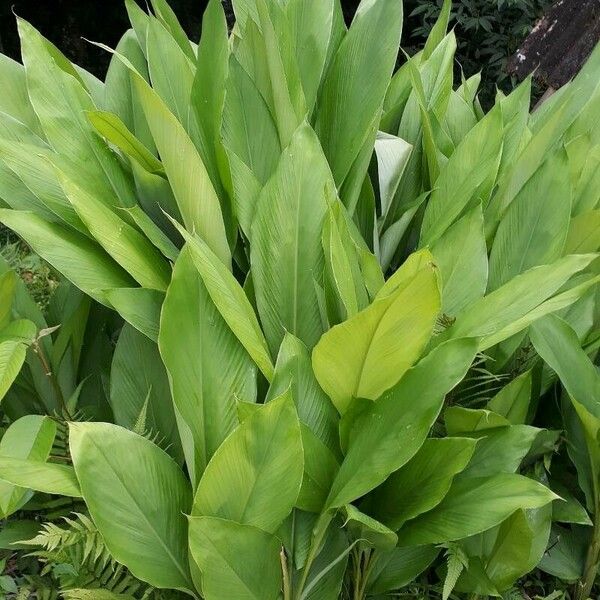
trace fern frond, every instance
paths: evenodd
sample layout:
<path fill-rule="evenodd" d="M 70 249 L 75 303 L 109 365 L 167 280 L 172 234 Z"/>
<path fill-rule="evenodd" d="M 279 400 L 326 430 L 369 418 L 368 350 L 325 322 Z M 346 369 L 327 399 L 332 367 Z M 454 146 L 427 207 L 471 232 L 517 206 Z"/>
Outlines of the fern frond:
<path fill-rule="evenodd" d="M 72 518 L 68 517 L 62 518 L 67 526 L 60 526 L 55 523 L 45 523 L 37 536 L 25 543 L 38 549 L 31 553 L 43 564 L 42 575 L 50 574 L 59 581 L 61 590 L 65 593 L 71 590 L 100 590 L 130 597 L 137 593 L 144 594 L 148 586 L 132 576 L 124 566 L 116 562 L 109 552 L 99 531 L 88 516 L 76 512 Z"/>
<path fill-rule="evenodd" d="M 130 595 L 116 593 L 103 589 L 93 589 L 73 588 L 75 589 L 65 590 L 62 594 L 64 600 L 134 600 L 134 597 Z"/>
<path fill-rule="evenodd" d="M 446 550 L 447 564 L 447 571 L 443 586 L 442 596 L 442 600 L 448 600 L 464 569 L 468 567 L 468 558 L 467 556 L 461 547 L 451 543 Z"/>

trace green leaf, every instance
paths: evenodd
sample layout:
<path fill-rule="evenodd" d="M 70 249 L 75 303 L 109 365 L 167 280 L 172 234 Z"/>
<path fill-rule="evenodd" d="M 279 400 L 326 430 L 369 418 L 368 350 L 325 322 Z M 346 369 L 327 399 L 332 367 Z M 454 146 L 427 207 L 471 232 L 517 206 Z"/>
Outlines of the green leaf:
<path fill-rule="evenodd" d="M 156 344 L 130 326 L 125 325 L 121 331 L 115 348 L 111 366 L 110 389 L 110 401 L 116 424 L 133 430 L 141 412 L 145 411 L 145 421 L 142 433 L 156 436 L 169 447 L 170 454 L 177 459 L 181 453 L 181 447 L 175 421 L 175 415 L 170 398 L 169 382 Z"/>
<path fill-rule="evenodd" d="M 570 523 L 591 526 L 592 522 L 588 513 L 579 501 L 568 488 L 552 480 L 550 487 L 561 497 L 562 501 L 553 503 L 552 510 L 552 522 Z"/>
<path fill-rule="evenodd" d="M 0 534 L 0 549 L 5 550 L 29 549 L 28 545 L 18 543 L 30 539 L 36 536 L 40 529 L 40 523 L 32 520 L 10 520 L 5 523 Z"/>
<path fill-rule="evenodd" d="M 213 302 L 228 325 L 269 382 L 273 375 L 273 365 L 266 341 L 253 308 L 244 291 L 233 275 L 201 239 L 186 232 L 182 227 L 178 229 L 186 241 L 193 261 Z"/>
<path fill-rule="evenodd" d="M 412 145 L 400 138 L 378 130 L 374 148 L 377 161 L 378 178 L 380 198 L 381 211 L 384 218 L 386 217 L 391 205 L 401 179 L 407 166 L 409 158 L 413 149 Z"/>
<path fill-rule="evenodd" d="M 510 280 L 506 284 L 473 303 L 456 317 L 456 322 L 437 339 L 441 340 L 455 337 L 474 336 L 493 336 L 496 343 L 521 330 L 509 328 L 510 334 L 501 337 L 495 334 L 504 330 L 534 310 L 551 297 L 568 281 L 571 276 L 585 268 L 595 259 L 595 255 L 571 255 L 560 259 L 549 265 L 534 267 Z M 526 327 L 530 323 L 524 323 L 521 328 Z"/>
<path fill-rule="evenodd" d="M 205 166 L 191 139 L 177 119 L 168 109 L 160 98 L 140 76 L 133 74 L 134 82 L 151 131 L 186 227 L 188 231 L 196 231 L 225 265 L 230 265 L 231 255 L 227 241 L 221 206 Z"/>
<path fill-rule="evenodd" d="M 375 296 L 383 284 L 383 274 L 376 258 L 369 250 L 344 206 L 339 200 L 335 200 L 330 206 L 323 225 L 322 244 L 325 256 L 324 285 L 328 311 L 328 319 L 331 324 L 338 323 L 356 315 L 358 311 L 367 307 L 371 297 Z"/>
<path fill-rule="evenodd" d="M 264 47 L 264 54 L 270 91 L 271 105 L 278 131 L 282 147 L 286 147 L 291 141 L 293 134 L 300 125 L 307 114 L 306 103 L 303 92 L 296 57 L 293 50 L 289 25 L 282 7 L 277 3 L 269 3 L 264 0 L 255 0 L 259 15 L 258 23 L 261 30 Z"/>
<path fill-rule="evenodd" d="M 441 42 L 446 35 L 452 7 L 452 0 L 444 0 L 440 13 L 428 36 L 423 52 L 423 60 L 427 60 L 435 49 Z"/>
<path fill-rule="evenodd" d="M 237 425 L 235 406 L 236 399 L 254 403 L 256 395 L 256 369 L 249 355 L 229 327 L 215 306 L 194 264 L 188 248 L 184 247 L 175 265 L 163 308 L 159 338 L 160 352 L 168 373 L 174 402 L 180 416 L 191 433 L 193 448 L 186 449 L 186 461 L 193 482 L 197 483 L 210 459 L 221 444 Z"/>
<path fill-rule="evenodd" d="M 164 176 L 165 172 L 162 164 L 127 127 L 119 117 L 111 112 L 99 111 L 90 111 L 87 114 L 89 120 L 99 134 L 103 136 L 128 156 L 139 163 L 142 168 L 148 172 L 159 175 Z"/>
<path fill-rule="evenodd" d="M 0 479 L 18 487 L 27 488 L 46 493 L 79 498 L 82 496 L 75 472 L 71 466 L 45 462 L 41 461 L 7 457 L 0 457 Z"/>
<path fill-rule="evenodd" d="M 229 51 L 228 30 L 222 3 L 218 0 L 210 0 L 204 13 L 202 25 L 202 35 L 199 42 L 196 72 L 192 87 L 191 107 L 194 113 L 198 127 L 197 143 L 216 191 L 221 194 L 221 177 L 225 181 L 223 170 L 227 170 L 227 160 L 221 136 L 221 131 L 228 74 Z"/>
<path fill-rule="evenodd" d="M 460 479 L 454 482 L 445 498 L 432 510 L 408 522 L 402 529 L 399 539 L 402 546 L 420 545 L 434 543 L 441 543 L 461 539 L 479 533 L 499 524 L 518 509 L 539 508 L 549 503 L 558 497 L 542 484 L 523 476 L 514 474 L 499 474 L 486 477 Z"/>
<path fill-rule="evenodd" d="M 600 209 L 596 209 L 581 213 L 571 219 L 565 245 L 565 254 L 575 254 L 593 252 L 600 250 Z"/>
<path fill-rule="evenodd" d="M 581 407 L 595 417 L 600 420 L 600 375 L 596 367 L 581 347 L 577 336 L 568 324 L 555 315 L 550 315 L 538 321 L 531 327 L 530 336 L 535 349 L 545 362 L 556 372 L 579 412 Z"/>
<path fill-rule="evenodd" d="M 338 432 L 339 416 L 330 400 L 320 387 L 312 371 L 310 355 L 305 345 L 291 334 L 287 333 L 281 345 L 277 359 L 274 376 L 267 394 L 266 403 L 290 389 L 300 421 L 308 427 L 313 433 L 336 457 L 340 456 Z"/>
<path fill-rule="evenodd" d="M 144 288 L 115 288 L 102 291 L 104 296 L 110 305 L 130 324 L 154 342 L 158 340 L 160 314 L 165 295 L 160 291 Z"/>
<path fill-rule="evenodd" d="M 401 548 L 396 548 L 389 552 L 380 554 L 369 579 L 368 589 L 371 594 L 381 594 L 402 588 L 409 584 L 431 565 L 439 553 L 439 549 L 432 545 Z"/>
<path fill-rule="evenodd" d="M 214 517 L 189 517 L 190 541 L 190 553 L 202 573 L 202 592 L 206 600 L 220 600 L 226 598 L 233 598 L 241 600 L 275 600 L 279 597 L 281 585 L 281 570 L 279 558 L 280 543 L 275 536 L 252 526 Z"/>
<path fill-rule="evenodd" d="M 0 209 L 0 221 L 24 238 L 33 250 L 82 290 L 103 304 L 108 304 L 102 290 L 109 288 L 134 287 L 135 282 L 100 246 L 83 235 L 56 224 L 48 222 L 29 212 Z"/>
<path fill-rule="evenodd" d="M 190 511 L 191 499 L 189 485 L 176 463 L 164 452 L 147 439 L 115 425 L 103 423 L 70 423 L 70 447 L 74 465 L 86 505 L 112 556 L 130 570 L 132 574 L 155 587 L 192 591 L 193 587 L 190 580 L 187 551 L 187 525 L 184 513 Z"/>
<path fill-rule="evenodd" d="M 502 115 L 500 109 L 494 109 L 470 131 L 452 154 L 440 173 L 426 208 L 421 233 L 420 245 L 432 244 L 467 210 L 477 203 L 488 200 L 498 169 L 502 147 Z"/>
<path fill-rule="evenodd" d="M 291 396 L 289 392 L 265 405 L 244 421 L 218 449 L 209 463 L 199 484 L 194 502 L 192 515 L 211 516 L 229 519 L 243 524 L 252 525 L 270 533 L 275 532 L 296 503 L 302 479 L 303 465 L 303 453 L 300 426 Z"/>
<path fill-rule="evenodd" d="M 268 180 L 276 168 L 281 156 L 281 148 L 276 127 L 268 106 L 255 84 L 233 55 L 230 61 L 223 116 L 222 132 L 224 145 L 227 151 L 231 166 L 235 208 L 237 218 L 245 235 L 250 238 L 256 203 L 261 188 Z"/>
<path fill-rule="evenodd" d="M 153 89 L 177 120 L 190 135 L 193 139 L 195 124 L 190 107 L 190 101 L 195 71 L 193 63 L 195 55 L 186 56 L 173 37 L 161 23 L 155 17 L 149 16 L 146 46 L 146 54 L 148 61 L 148 69 Z"/>
<path fill-rule="evenodd" d="M 509 425 L 509 421 L 504 417 L 491 411 L 483 409 L 470 409 L 459 406 L 449 406 L 444 413 L 444 420 L 447 434 L 452 436 L 459 435 L 470 432 L 477 432 Z"/>
<path fill-rule="evenodd" d="M 467 468 L 458 477 L 482 477 L 491 473 L 511 473 L 516 472 L 523 459 L 529 451 L 535 439 L 541 430 L 527 425 L 511 425 L 497 428 L 490 428 L 470 433 L 479 440 L 474 454 Z M 471 432 L 462 432 L 466 435 Z"/>
<path fill-rule="evenodd" d="M 344 524 L 353 539 L 359 541 L 359 543 L 383 552 L 392 550 L 396 545 L 398 541 L 397 535 L 390 529 L 376 520 L 360 511 L 352 505 L 348 504 L 343 509 L 345 520 Z"/>
<path fill-rule="evenodd" d="M 37 134 L 41 133 L 39 121 L 34 111 L 28 96 L 26 77 L 24 66 L 4 54 L 0 54 L 0 76 L 5 84 L 6 93 L 3 94 L 0 100 L 0 111 L 9 115 L 26 125 Z"/>
<path fill-rule="evenodd" d="M 392 475 L 365 500 L 369 513 L 396 532 L 406 521 L 432 509 L 444 498 L 450 487 L 455 476 L 465 469 L 474 452 L 476 444 L 474 439 L 452 437 L 454 438 L 430 439 L 426 440 L 421 448 L 412 459 Z"/>
<path fill-rule="evenodd" d="M 276 354 L 285 332 L 290 332 L 300 339 L 311 349 L 318 341 L 323 331 L 313 278 L 319 280 L 323 267 L 323 251 L 321 245 L 321 231 L 328 198 L 335 198 L 335 188 L 328 165 L 312 129 L 306 123 L 296 131 L 288 148 L 284 150 L 279 166 L 261 193 L 257 205 L 251 233 L 251 263 L 258 310 L 272 354 Z"/>
<path fill-rule="evenodd" d="M 336 6 L 334 0 L 290 0 L 285 7 L 286 14 L 291 31 L 291 37 L 294 44 L 293 53 L 297 60 L 299 73 L 307 108 L 310 114 L 317 98 L 317 94 L 326 65 L 329 53 L 335 40 L 335 16 Z"/>
<path fill-rule="evenodd" d="M 520 510 L 501 526 L 487 568 L 488 573 L 499 590 L 505 590 L 515 583 L 518 579 L 534 569 L 546 553 L 551 523 L 551 506 L 547 506 L 529 511 Z M 515 548 L 521 546 L 521 552 L 516 554 Z M 560 504 L 556 501 L 553 505 Z M 519 554 L 523 556 L 522 561 Z"/>
<path fill-rule="evenodd" d="M 397 56 L 402 28 L 402 3 L 382 0 L 363 0 L 358 8 L 352 24 L 333 58 L 323 82 L 316 111 L 316 130 L 331 168 L 336 183 L 339 188 L 349 172 L 367 137 L 373 122 L 381 108 Z M 371 43 L 376 38 L 377 44 Z"/>
<path fill-rule="evenodd" d="M 0 441 L 0 462 L 6 458 L 19 459 L 42 462 L 46 461 L 53 445 L 56 432 L 56 423 L 49 418 L 36 415 L 27 415 L 13 422 L 7 429 Z M 0 515 L 5 518 L 21 506 L 30 496 L 25 489 L 17 487 L 5 481 L 0 481 Z"/>
<path fill-rule="evenodd" d="M 339 464 L 336 454 L 321 441 L 306 424 L 301 423 L 301 428 L 304 463 L 304 471 L 301 488 L 296 504 L 298 508 L 309 512 L 320 513 L 323 508 L 333 481 L 339 468 Z"/>
<path fill-rule="evenodd" d="M 459 314 L 471 304 L 484 296 L 487 285 L 488 275 L 488 262 L 481 207 L 479 204 L 454 224 L 432 245 L 431 252 L 440 271 L 442 283 L 442 312 L 447 315 L 454 315 Z"/>
<path fill-rule="evenodd" d="M 584 534 L 585 528 L 569 529 L 553 525 L 548 549 L 540 561 L 539 567 L 542 571 L 569 583 L 574 583 L 582 577 L 584 569 L 589 541 Z"/>
<path fill-rule="evenodd" d="M 514 379 L 500 390 L 488 403 L 487 408 L 492 411 L 503 416 L 513 424 L 524 424 L 528 413 L 531 399 L 532 387 L 532 374 L 530 369 Z"/>
<path fill-rule="evenodd" d="M 58 176 L 67 197 L 92 235 L 113 259 L 127 271 L 141 286 L 162 291 L 166 289 L 170 275 L 170 269 L 168 263 L 155 247 L 136 229 L 127 223 L 93 196 L 81 188 L 63 173 L 59 171 Z"/>
<path fill-rule="evenodd" d="M 101 137 L 97 135 L 86 115 L 86 111 L 95 110 L 96 106 L 71 63 L 27 22 L 19 18 L 18 24 L 23 60 L 26 72 L 29 97 L 39 119 L 46 138 L 52 147 L 60 156 L 62 169 L 66 170 L 68 175 L 76 180 L 107 206 L 132 206 L 135 202 L 133 181 L 123 166 Z"/>
<path fill-rule="evenodd" d="M 562 176 L 567 168 L 565 153 L 559 152 L 545 162 L 519 192 L 506 211 L 496 233 L 490 255 L 490 268 L 489 289 L 493 290 L 508 282 L 517 275 L 535 266 L 552 263 L 562 255 L 570 219 L 572 191 L 568 178 Z"/>
<path fill-rule="evenodd" d="M 19 139 L 0 140 L 0 156 L 5 165 L 15 174 L 32 194 L 31 208 L 39 215 L 51 221 L 61 220 L 83 234 L 88 235 L 88 231 L 63 192 L 51 161 L 56 156 L 45 144 L 29 143 L 22 143 Z M 12 206 L 20 208 L 10 197 L 6 199 Z"/>
<path fill-rule="evenodd" d="M 27 347 L 31 344 L 36 333 L 36 327 L 33 322 L 26 320 L 14 321 L 7 327 L 0 332 L 0 401 L 4 398 L 20 371 L 26 358 L 26 353 Z"/>
<path fill-rule="evenodd" d="M 330 509 L 350 503 L 375 488 L 412 458 L 423 444 L 429 430 L 440 412 L 445 395 L 462 379 L 473 360 L 476 350 L 476 341 L 471 339 L 452 340 L 436 348 L 405 374 L 402 379 L 355 419 L 349 438 L 348 452 L 332 487 L 327 504 Z M 406 425 L 398 428 L 399 421 Z M 437 375 L 432 379 L 433 371 Z M 420 398 L 416 403 L 413 398 Z"/>
<path fill-rule="evenodd" d="M 354 396 L 374 400 L 399 380 L 402 375 L 419 357 L 431 335 L 439 309 L 440 298 L 435 270 L 428 252 L 424 251 L 410 257 L 402 267 L 380 292 L 372 304 L 352 318 L 334 327 L 323 335 L 313 352 L 313 368 L 320 385 L 343 415 Z"/>
<path fill-rule="evenodd" d="M 151 0 L 152 9 L 156 15 L 171 34 L 187 57 L 192 61 L 194 58 L 194 51 L 190 42 L 183 28 L 179 22 L 173 10 L 166 0 Z"/>
<path fill-rule="evenodd" d="M 511 322 L 494 334 L 484 337 L 481 346 L 481 350 L 485 350 L 502 341 L 507 340 L 516 334 L 522 331 L 537 320 L 547 315 L 568 309 L 572 306 L 577 307 L 577 301 L 584 297 L 588 291 L 594 288 L 600 280 L 600 275 L 590 276 L 584 273 L 581 277 L 573 278 L 567 286 L 567 289 L 546 300 L 525 315 Z M 577 313 L 573 316 L 577 319 Z"/>
<path fill-rule="evenodd" d="M 147 149 L 154 153 L 155 149 L 142 109 L 137 100 L 130 74 L 129 68 L 119 58 L 120 54 L 128 59 L 132 64 L 147 80 L 149 79 L 146 59 L 134 30 L 130 29 L 123 34 L 116 47 L 116 54 L 112 55 L 107 71 L 105 81 L 105 102 L 103 106 L 105 110 L 118 116 L 122 121 L 127 129 L 134 134 Z M 130 12 L 131 4 L 130 0 L 125 0 L 126 11 Z M 134 7 L 141 13 L 143 17 L 148 18 L 134 2 Z M 142 41 L 145 46 L 145 34 Z"/>

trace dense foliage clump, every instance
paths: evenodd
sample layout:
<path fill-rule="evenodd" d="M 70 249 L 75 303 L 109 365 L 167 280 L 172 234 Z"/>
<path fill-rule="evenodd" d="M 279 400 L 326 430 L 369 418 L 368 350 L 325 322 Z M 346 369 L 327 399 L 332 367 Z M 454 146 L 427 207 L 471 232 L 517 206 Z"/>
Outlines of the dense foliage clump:
<path fill-rule="evenodd" d="M 200 597 L 209 600 L 359 600 L 394 595 L 456 597 L 592 597 L 600 558 L 600 375 L 595 364 L 599 348 L 600 150 L 600 48 L 579 75 L 531 115 L 529 79 L 485 111 L 478 100 L 479 76 L 455 81 L 456 34 L 448 29 L 452 4 L 447 0 L 423 48 L 396 70 L 403 18 L 401 2 L 363 0 L 348 28 L 338 0 L 236 0 L 234 29 L 230 32 L 219 0 L 208 3 L 199 44 L 191 43 L 166 1 L 152 0 L 150 13 L 126 0 L 131 25 L 111 55 L 104 81 L 75 65 L 26 21 L 19 18 L 23 65 L 1 55 L 0 61 L 0 172 L 0 219 L 59 274 L 60 281 L 45 308 L 35 301 L 8 261 L 0 260 L 0 493 L 2 590 L 20 597 L 91 599 Z M 560 581 L 549 592 L 548 576 Z"/>

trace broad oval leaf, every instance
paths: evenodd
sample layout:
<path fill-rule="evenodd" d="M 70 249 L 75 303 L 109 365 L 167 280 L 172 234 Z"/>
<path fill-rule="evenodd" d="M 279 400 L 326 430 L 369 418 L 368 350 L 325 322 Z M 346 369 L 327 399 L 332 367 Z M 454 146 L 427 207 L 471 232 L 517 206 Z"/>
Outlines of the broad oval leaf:
<path fill-rule="evenodd" d="M 349 435 L 348 451 L 334 482 L 327 503 L 328 508 L 335 508 L 350 503 L 375 488 L 412 458 L 423 444 L 430 429 L 441 410 L 445 395 L 463 379 L 475 356 L 477 341 L 473 339 L 459 339 L 440 345 L 405 374 L 399 382 L 359 415 L 355 420 Z M 433 379 L 431 373 L 437 374 Z"/>
<path fill-rule="evenodd" d="M 109 288 L 134 287 L 135 282 L 100 246 L 81 234 L 56 224 L 48 222 L 30 212 L 0 209 L 0 221 L 24 238 L 32 249 L 83 291 L 101 303 L 108 304 L 102 290 Z"/>
<path fill-rule="evenodd" d="M 205 600 L 221 600 L 227 598 L 239 600 L 275 600 L 279 597 L 282 579 L 279 556 L 280 542 L 275 536 L 253 526 L 215 517 L 189 517 L 189 542 L 191 556 L 198 566 L 202 574 L 202 593 Z"/>
<path fill-rule="evenodd" d="M 452 316 L 459 314 L 472 303 L 484 296 L 487 285 L 488 273 L 488 261 L 484 230 L 483 215 L 480 203 L 449 228 L 432 246 L 431 251 L 435 261 L 440 271 L 442 286 L 442 311 L 445 315 Z"/>
<path fill-rule="evenodd" d="M 404 522 L 432 509 L 442 500 L 450 488 L 454 477 L 466 467 L 475 449 L 476 439 L 450 437 L 438 439 L 428 439 L 412 459 L 400 469 L 393 474 L 367 498 L 364 509 L 396 532 Z"/>
<path fill-rule="evenodd" d="M 298 496 L 303 475 L 303 452 L 300 425 L 291 396 L 289 392 L 254 411 L 220 446 L 209 463 L 199 484 L 194 501 L 192 514 L 196 516 L 210 516 L 219 517 L 254 526 L 270 533 L 274 533 L 293 508 Z"/>
<path fill-rule="evenodd" d="M 187 525 L 184 513 L 190 511 L 191 497 L 189 485 L 176 463 L 163 451 L 147 439 L 116 425 L 104 423 L 70 423 L 70 447 L 74 465 L 84 499 L 92 517 L 113 557 L 128 568 L 137 577 L 156 587 L 192 591 L 187 552 Z"/>
<path fill-rule="evenodd" d="M 535 266 L 552 263 L 562 255 L 570 221 L 572 189 L 568 178 L 563 175 L 568 170 L 564 152 L 559 152 L 547 160 L 523 187 L 508 207 L 498 227 L 490 254 L 490 274 L 489 289 L 494 290 L 506 283 L 517 275 Z"/>
<path fill-rule="evenodd" d="M 16 458 L 24 460 L 38 461 L 42 462 L 46 461 L 53 445 L 56 432 L 56 423 L 49 418 L 36 415 L 28 415 L 18 419 L 9 426 L 0 441 L 0 460 L 7 458 Z M 0 481 L 0 514 L 4 519 L 15 511 L 28 497 L 27 490 L 4 481 Z"/>
<path fill-rule="evenodd" d="M 320 387 L 312 371 L 310 354 L 307 348 L 299 339 L 288 333 L 281 344 L 275 368 L 275 373 L 267 394 L 266 403 L 290 389 L 298 414 L 300 421 L 308 427 L 330 450 L 336 456 L 340 455 L 338 432 L 339 416 L 330 400 Z"/>
<path fill-rule="evenodd" d="M 162 312 L 159 339 L 160 352 L 168 373 L 174 402 L 193 439 L 193 450 L 186 452 L 186 459 L 193 483 L 197 483 L 212 456 L 237 424 L 235 409 L 236 399 L 252 403 L 256 398 L 256 368 L 251 358 L 229 327 L 215 306 L 194 264 L 187 246 L 182 251 L 174 267 L 171 284 L 168 289 Z"/>
<path fill-rule="evenodd" d="M 559 497 L 538 482 L 518 474 L 499 474 L 486 477 L 466 478 L 456 481 L 440 504 L 430 511 L 408 522 L 402 529 L 399 535 L 400 545 L 406 546 L 448 542 L 468 537 L 486 530 L 502 522 L 518 509 L 541 508 Z"/>
<path fill-rule="evenodd" d="M 75 472 L 71 466 L 35 460 L 6 457 L 0 456 L 0 479 L 18 487 L 57 495 L 80 498 L 82 496 Z"/>
<path fill-rule="evenodd" d="M 438 342 L 449 338 L 469 336 L 493 337 L 496 344 L 504 338 L 498 334 L 507 331 L 506 338 L 520 330 L 515 330 L 510 326 L 523 318 L 550 298 L 576 273 L 584 269 L 597 257 L 593 254 L 586 255 L 572 255 L 561 258 L 551 264 L 535 267 L 515 277 L 499 288 L 474 302 L 456 317 L 456 322 L 438 337 Z M 527 327 L 531 322 L 524 321 L 521 328 Z M 484 339 L 483 347 L 490 347 Z"/>
<path fill-rule="evenodd" d="M 256 207 L 256 213 L 252 224 L 250 256 L 258 310 L 272 355 L 276 354 L 286 331 L 295 335 L 311 349 L 319 339 L 323 330 L 314 280 L 320 281 L 324 261 L 321 243 L 321 231 L 328 200 L 335 197 L 335 188 L 328 165 L 315 134 L 308 124 L 303 124 L 294 134 L 289 146 L 284 150 L 277 169 L 260 194 Z"/>
<path fill-rule="evenodd" d="M 467 210 L 472 206 L 472 202 L 488 201 L 499 166 L 502 148 L 502 113 L 497 106 L 468 133 L 450 157 L 436 181 L 424 215 L 420 241 L 421 245 L 432 244 Z"/>
<path fill-rule="evenodd" d="M 206 168 L 195 146 L 183 127 L 148 84 L 139 75 L 133 74 L 134 82 L 156 145 L 160 153 L 162 161 L 186 227 L 190 231 L 196 231 L 225 265 L 231 265 L 231 254 L 228 244 L 221 206 Z"/>
<path fill-rule="evenodd" d="M 222 263 L 203 240 L 186 232 L 183 228 L 179 227 L 179 231 L 187 242 L 189 251 L 193 261 L 213 302 L 228 325 L 269 382 L 272 378 L 274 369 L 267 343 L 253 308 L 245 292 L 233 275 Z"/>
<path fill-rule="evenodd" d="M 177 430 L 167 375 L 156 344 L 132 327 L 126 324 L 121 331 L 115 349 L 111 366 L 110 387 L 110 401 L 115 419 L 115 423 L 141 434 L 155 435 L 161 442 L 168 445 L 170 454 L 177 460 L 181 458 L 181 445 Z"/>
<path fill-rule="evenodd" d="M 370 128 L 382 105 L 397 56 L 402 28 L 402 3 L 383 0 L 362 0 L 349 30 L 340 45 L 325 76 L 316 110 L 316 129 L 331 167 L 336 184 L 340 186 L 346 177 L 370 132 Z M 373 45 L 373 39 L 378 39 L 377 43 Z"/>
<path fill-rule="evenodd" d="M 411 257 L 382 289 L 371 305 L 352 318 L 334 327 L 323 335 L 313 352 L 312 361 L 315 374 L 322 388 L 329 396 L 340 413 L 345 413 L 352 399 L 358 397 L 374 400 L 399 380 L 402 375 L 419 357 L 431 335 L 440 306 L 440 298 L 435 269 L 428 251 L 422 251 Z"/>
<path fill-rule="evenodd" d="M 399 589 L 409 584 L 421 574 L 433 562 L 440 552 L 439 548 L 432 545 L 398 548 L 380 555 L 369 578 L 368 590 L 372 594 L 380 594 Z"/>
<path fill-rule="evenodd" d="M 161 291 L 145 288 L 111 288 L 103 291 L 105 298 L 110 304 L 127 322 L 154 342 L 158 340 L 160 312 L 165 296 Z"/>

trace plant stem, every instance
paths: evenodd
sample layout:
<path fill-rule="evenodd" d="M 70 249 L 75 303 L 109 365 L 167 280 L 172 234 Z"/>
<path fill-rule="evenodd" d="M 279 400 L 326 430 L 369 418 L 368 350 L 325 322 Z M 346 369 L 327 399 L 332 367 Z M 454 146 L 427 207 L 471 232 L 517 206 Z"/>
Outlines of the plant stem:
<path fill-rule="evenodd" d="M 361 579 L 362 571 L 361 567 L 362 555 L 362 551 L 359 549 L 355 549 L 352 554 L 352 560 L 354 568 L 353 595 L 353 600 L 361 600 L 361 596 L 360 592 L 361 588 Z"/>
<path fill-rule="evenodd" d="M 299 584 L 295 596 L 296 600 L 300 600 L 309 575 L 310 570 L 321 546 L 324 537 L 330 523 L 333 518 L 333 514 L 328 512 L 324 512 L 320 516 L 313 530 L 313 537 L 309 551 Z"/>
<path fill-rule="evenodd" d="M 587 600 L 590 596 L 598 571 L 600 564 L 600 516 L 597 509 L 594 516 L 594 524 L 591 542 L 588 549 L 585 565 L 582 577 L 576 585 L 575 594 L 575 600 Z"/>
<path fill-rule="evenodd" d="M 290 582 L 290 578 L 285 550 L 282 545 L 280 553 L 280 557 L 282 570 L 283 588 L 283 600 L 292 600 L 292 594 Z"/>
<path fill-rule="evenodd" d="M 36 340 L 32 346 L 35 353 L 38 357 L 42 365 L 45 375 L 49 378 L 55 394 L 64 413 L 64 415 L 68 420 L 72 420 L 72 416 L 67 406 L 57 378 L 52 369 L 41 344 Z"/>
<path fill-rule="evenodd" d="M 368 585 L 370 576 L 377 559 L 377 555 L 375 550 L 369 550 L 368 554 L 363 571 L 360 592 L 358 599 L 363 600 L 366 596 L 367 587 Z"/>

